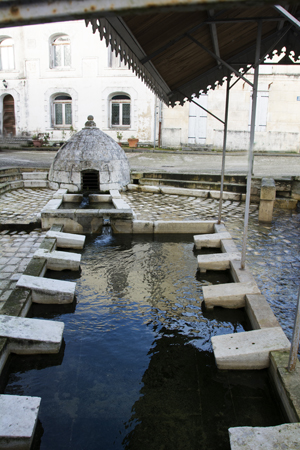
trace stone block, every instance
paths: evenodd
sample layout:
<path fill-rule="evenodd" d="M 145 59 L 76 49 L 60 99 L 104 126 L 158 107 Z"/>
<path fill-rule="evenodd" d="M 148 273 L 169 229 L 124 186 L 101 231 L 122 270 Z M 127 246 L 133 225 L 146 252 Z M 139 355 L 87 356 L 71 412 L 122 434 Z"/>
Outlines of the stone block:
<path fill-rule="evenodd" d="M 231 450 L 263 450 L 286 449 L 295 449 L 299 448 L 300 436 L 300 423 L 287 423 L 285 424 L 264 428 L 260 427 L 243 427 L 229 428 L 229 433 Z"/>
<path fill-rule="evenodd" d="M 47 180 L 48 178 L 48 172 L 23 172 L 22 175 L 23 180 Z"/>
<path fill-rule="evenodd" d="M 63 198 L 64 195 L 67 194 L 68 190 L 67 192 L 67 189 L 58 189 L 56 193 L 53 194 L 53 199 L 59 199 Z M 50 182 L 49 184 L 51 184 Z"/>
<path fill-rule="evenodd" d="M 178 221 L 173 220 L 169 221 L 154 221 L 154 233 L 167 234 L 171 234 L 175 233 L 182 234 L 202 234 L 213 233 L 214 227 L 214 221 Z"/>
<path fill-rule="evenodd" d="M 75 293 L 76 283 L 72 282 L 44 278 L 40 277 L 36 277 L 27 275 L 22 275 L 15 286 L 19 287 L 23 287 L 32 290 L 32 302 L 36 303 L 47 304 L 61 304 L 70 303 L 73 301 Z"/>
<path fill-rule="evenodd" d="M 256 283 L 255 279 L 250 270 L 247 264 L 245 265 L 245 269 L 241 269 L 241 265 L 239 261 L 232 261 L 231 264 L 231 273 L 233 280 L 237 283 L 251 283 L 255 284 Z"/>
<path fill-rule="evenodd" d="M 54 210 L 59 209 L 59 208 L 62 203 L 62 198 L 58 198 L 56 199 L 52 199 L 46 204 L 42 210 L 42 212 L 45 211 Z"/>
<path fill-rule="evenodd" d="M 238 249 L 233 239 L 221 239 L 221 243 L 220 247 L 222 251 L 222 252 L 226 252 L 230 253 L 234 252 L 238 252 Z"/>
<path fill-rule="evenodd" d="M 236 370 L 252 370 L 263 369 L 269 367 L 270 361 L 270 352 L 275 350 L 286 351 L 290 350 L 290 343 L 280 326 L 239 333 L 215 336 L 211 338 L 216 364 L 219 369 Z"/>
<path fill-rule="evenodd" d="M 214 232 L 217 233 L 222 233 L 227 232 L 227 230 L 224 224 L 222 223 L 218 224 L 220 223 L 215 223 L 214 226 Z"/>
<path fill-rule="evenodd" d="M 245 310 L 246 308 L 247 315 L 251 323 L 253 329 L 269 328 L 274 327 L 279 327 L 280 325 L 275 316 L 269 304 L 264 296 L 259 294 L 253 295 L 246 295 Z"/>
<path fill-rule="evenodd" d="M 261 200 L 271 200 L 269 201 L 275 200 L 276 196 L 276 188 L 274 179 L 270 178 L 262 178 L 261 184 L 260 197 Z"/>
<path fill-rule="evenodd" d="M 231 235 L 227 232 L 222 232 L 224 233 L 216 233 L 201 235 L 195 235 L 194 238 L 195 248 L 197 249 L 201 249 L 202 247 L 209 248 L 219 248 L 221 245 L 221 239 L 231 239 Z"/>
<path fill-rule="evenodd" d="M 59 187 L 59 183 L 51 181 L 49 181 L 48 184 L 50 189 L 56 190 L 60 190 Z M 63 189 L 66 190 L 67 192 L 67 189 Z M 60 198 L 59 196 L 58 198 Z"/>
<path fill-rule="evenodd" d="M 156 193 L 160 193 L 161 191 L 160 187 L 158 186 L 142 185 L 144 186 L 140 186 L 140 191 L 143 192 Z"/>
<path fill-rule="evenodd" d="M 9 347 L 11 352 L 18 354 L 39 354 L 58 353 L 61 346 L 64 326 L 64 322 L 26 318 L 4 315 L 0 315 L 0 336 L 9 340 Z"/>
<path fill-rule="evenodd" d="M 122 234 L 122 233 L 126 234 L 134 232 L 133 231 L 133 222 L 132 220 L 112 219 L 111 217 L 111 226 L 114 233 L 118 233 Z"/>
<path fill-rule="evenodd" d="M 65 248 L 82 249 L 84 246 L 85 241 L 86 237 L 82 235 L 60 232 L 49 230 L 46 235 L 46 237 L 51 238 L 55 238 L 57 243 L 57 247 Z"/>
<path fill-rule="evenodd" d="M 50 252 L 44 249 L 38 249 L 34 254 L 33 258 L 44 259 L 44 257 L 47 261 L 47 269 L 58 271 L 67 270 L 78 271 L 80 268 L 81 255 L 76 253 L 58 251 L 54 250 L 55 251 Z"/>
<path fill-rule="evenodd" d="M 217 306 L 233 309 L 241 308 L 245 306 L 245 300 L 247 294 L 259 294 L 261 293 L 256 284 L 256 283 L 247 282 L 245 283 L 232 283 L 213 285 L 207 286 L 203 286 L 203 296 L 205 305 L 207 309 L 211 309 Z"/>
<path fill-rule="evenodd" d="M 274 205 L 274 207 L 282 209 L 287 209 L 289 210 L 296 209 L 298 201 L 297 199 L 280 198 L 276 198 Z"/>
<path fill-rule="evenodd" d="M 97 203 L 106 202 L 108 203 L 112 201 L 112 199 L 111 195 L 101 194 L 90 194 L 89 197 L 89 202 L 92 203 Z"/>
<path fill-rule="evenodd" d="M 1 413 L 0 424 L 0 449 L 30 450 L 36 426 L 41 399 L 40 397 L 33 397 L 13 395 L 0 395 L 0 409 Z"/>
<path fill-rule="evenodd" d="M 230 264 L 232 260 L 240 260 L 242 255 L 238 252 L 234 253 L 222 253 L 214 254 L 198 255 L 197 260 L 198 266 L 201 272 L 206 272 L 206 270 L 214 270 L 218 271 L 222 270 L 226 270 L 230 268 Z"/>
<path fill-rule="evenodd" d="M 23 182 L 24 188 L 47 188 L 48 186 L 48 181 L 46 180 L 24 180 Z"/>
<path fill-rule="evenodd" d="M 153 221 L 141 220 L 135 220 L 133 221 L 133 225 L 132 232 L 135 234 L 153 234 L 154 232 L 154 223 Z"/>
<path fill-rule="evenodd" d="M 141 191 L 141 186 L 136 184 L 128 184 L 127 186 L 127 190 L 132 191 Z"/>
<path fill-rule="evenodd" d="M 124 210 L 127 209 L 131 209 L 129 205 L 121 198 L 112 198 L 112 202 L 115 208 L 118 209 Z"/>
<path fill-rule="evenodd" d="M 241 199 L 241 194 L 232 192 L 223 191 L 223 200 L 240 201 Z M 210 198 L 216 199 L 220 199 L 220 191 L 210 191 Z"/>
<path fill-rule="evenodd" d="M 115 189 L 110 189 L 110 191 L 109 191 L 112 198 L 120 199 L 121 198 L 121 194 L 120 194 L 119 190 Z"/>
<path fill-rule="evenodd" d="M 82 201 L 83 197 L 83 195 L 81 194 L 67 194 L 67 193 L 63 195 L 63 201 L 66 202 L 75 202 L 80 203 Z"/>
<path fill-rule="evenodd" d="M 269 223 L 272 221 L 273 211 L 274 205 L 274 201 L 264 200 L 260 200 L 259 209 L 259 221 Z"/>

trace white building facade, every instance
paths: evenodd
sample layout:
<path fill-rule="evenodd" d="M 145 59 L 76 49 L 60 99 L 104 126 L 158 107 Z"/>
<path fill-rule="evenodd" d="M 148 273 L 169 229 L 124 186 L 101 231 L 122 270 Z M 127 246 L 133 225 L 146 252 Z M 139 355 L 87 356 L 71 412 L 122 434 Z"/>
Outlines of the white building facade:
<path fill-rule="evenodd" d="M 82 129 L 88 115 L 93 115 L 99 128 L 117 140 L 117 133 L 121 134 L 123 143 L 130 137 L 137 137 L 142 144 L 152 145 L 154 141 L 164 147 L 208 146 L 212 148 L 222 148 L 223 136 L 223 124 L 193 103 L 171 108 L 161 104 L 151 91 L 100 41 L 98 33 L 93 34 L 91 27 L 86 27 L 84 21 L 74 21 L 1 29 L 0 34 L 0 70 L 2 77 L 0 84 L 0 133 L 13 135 L 49 133 L 50 140 L 66 140 L 74 131 Z M 300 151 L 300 64 L 282 66 L 274 64 L 261 67 L 259 80 L 255 143 L 254 150 L 275 151 Z M 249 145 L 250 116 L 252 88 L 243 81 L 239 81 L 230 92 L 227 148 L 231 150 L 247 150 Z M 194 100 L 220 118 L 224 118 L 226 83 Z"/>

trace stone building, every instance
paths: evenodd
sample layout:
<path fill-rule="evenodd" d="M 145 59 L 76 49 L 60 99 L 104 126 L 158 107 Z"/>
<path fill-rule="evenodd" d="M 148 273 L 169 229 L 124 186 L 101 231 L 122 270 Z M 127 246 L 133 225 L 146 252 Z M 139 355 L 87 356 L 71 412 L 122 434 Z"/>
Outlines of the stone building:
<path fill-rule="evenodd" d="M 2 77 L 0 84 L 0 133 L 13 135 L 49 133 L 50 140 L 67 140 L 75 130 L 81 130 L 88 114 L 93 114 L 100 129 L 117 141 L 117 133 L 121 133 L 123 143 L 131 136 L 138 137 L 141 144 L 153 144 L 155 138 L 157 146 L 159 135 L 161 145 L 165 147 L 199 146 L 222 147 L 223 125 L 196 105 L 188 102 L 181 106 L 170 108 L 160 102 L 148 88 L 99 39 L 98 33 L 93 34 L 90 26 L 86 27 L 84 21 L 74 21 L 1 29 L 0 34 L 0 69 Z M 255 150 L 300 151 L 300 64 L 285 66 L 274 64 L 261 67 L 260 74 L 255 142 Z M 249 144 L 249 131 L 251 104 L 251 87 L 240 80 L 232 90 L 230 96 L 227 148 L 232 150 L 247 149 Z M 194 100 L 223 120 L 225 104 L 225 83 Z"/>

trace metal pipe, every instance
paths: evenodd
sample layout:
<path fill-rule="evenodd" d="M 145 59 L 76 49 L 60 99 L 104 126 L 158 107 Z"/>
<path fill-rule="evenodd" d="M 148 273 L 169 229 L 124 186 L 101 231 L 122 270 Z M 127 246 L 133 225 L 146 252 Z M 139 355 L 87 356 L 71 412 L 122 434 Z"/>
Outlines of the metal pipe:
<path fill-rule="evenodd" d="M 223 146 L 222 161 L 221 182 L 220 194 L 219 207 L 218 224 L 220 224 L 221 220 L 222 210 L 223 196 L 224 184 L 225 162 L 226 148 L 227 140 L 228 118 L 229 103 L 230 81 L 230 74 L 228 73 L 227 79 L 226 92 L 225 113 L 224 125 Z"/>
<path fill-rule="evenodd" d="M 156 146 L 156 123 L 157 107 L 157 96 L 155 96 L 154 109 L 154 130 L 153 145 L 154 150 Z"/>
<path fill-rule="evenodd" d="M 159 122 L 158 139 L 158 147 L 161 148 L 161 135 L 162 119 L 162 103 L 160 100 L 159 105 Z"/>
<path fill-rule="evenodd" d="M 259 65 L 258 65 L 260 53 L 261 42 L 262 22 L 260 21 L 258 25 L 255 61 L 254 76 L 253 91 L 252 106 L 251 121 L 250 138 L 250 142 L 248 158 L 248 166 L 247 185 L 246 200 L 245 204 L 244 227 L 241 260 L 241 269 L 245 268 L 246 251 L 247 243 L 248 226 L 249 212 L 251 189 L 251 184 L 253 161 L 253 152 L 255 129 L 256 108 L 257 102 L 258 79 L 259 71 Z"/>
<path fill-rule="evenodd" d="M 288 371 L 291 372 L 295 370 L 297 361 L 297 355 L 299 346 L 300 334 L 300 285 L 299 287 L 297 305 L 297 306 L 294 325 L 292 342 L 291 347 L 288 366 Z"/>

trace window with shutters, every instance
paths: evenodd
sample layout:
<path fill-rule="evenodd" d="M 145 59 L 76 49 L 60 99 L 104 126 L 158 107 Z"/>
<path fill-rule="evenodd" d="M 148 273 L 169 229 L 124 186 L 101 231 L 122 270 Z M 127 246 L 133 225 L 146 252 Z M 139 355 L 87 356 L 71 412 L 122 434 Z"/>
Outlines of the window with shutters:
<path fill-rule="evenodd" d="M 53 127 L 69 128 L 72 124 L 72 99 L 69 95 L 65 94 L 60 94 L 55 97 L 53 101 Z"/>
<path fill-rule="evenodd" d="M 50 67 L 53 68 L 69 68 L 71 65 L 71 49 L 70 40 L 69 36 L 65 35 L 55 35 L 51 40 L 51 44 Z"/>
<path fill-rule="evenodd" d="M 131 121 L 131 100 L 129 96 L 125 94 L 119 94 L 111 97 L 110 104 L 110 127 L 130 127 Z"/>

